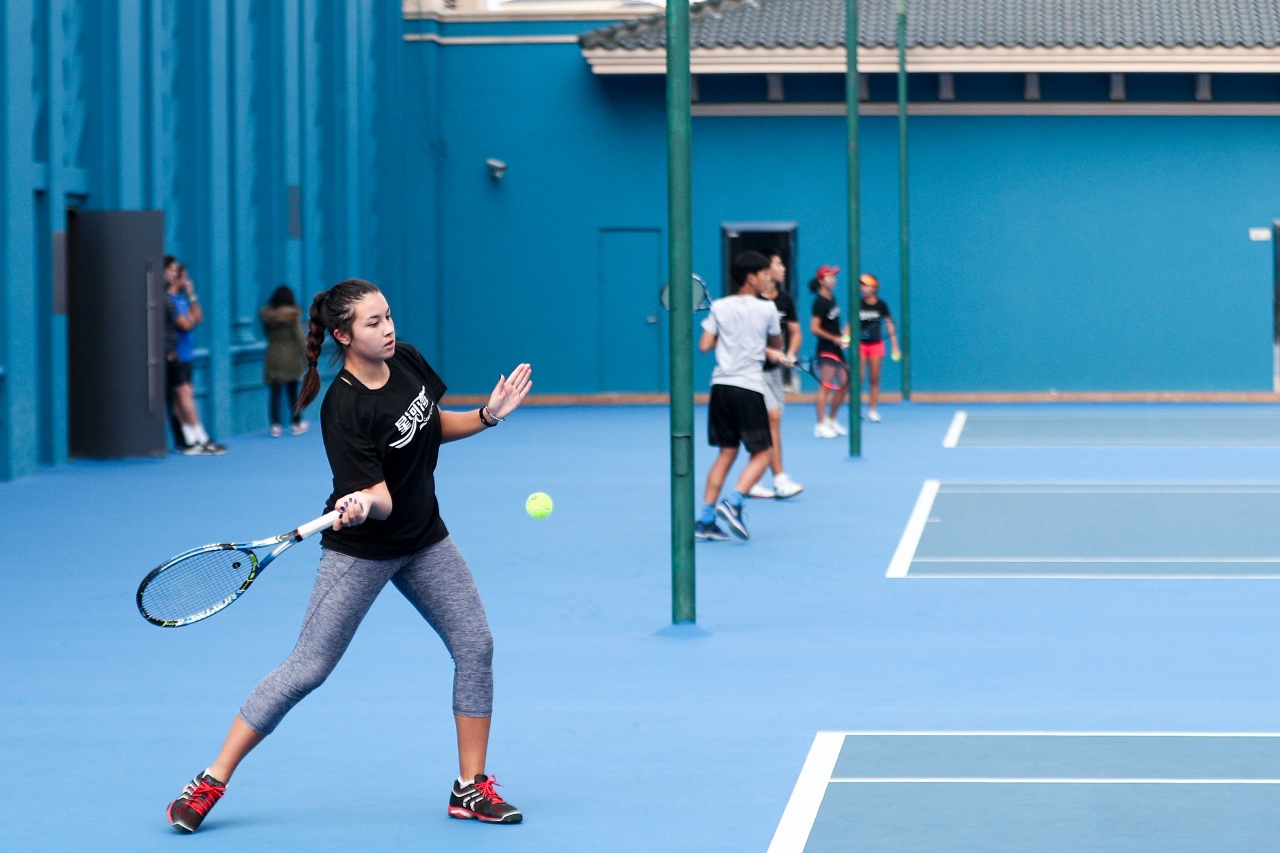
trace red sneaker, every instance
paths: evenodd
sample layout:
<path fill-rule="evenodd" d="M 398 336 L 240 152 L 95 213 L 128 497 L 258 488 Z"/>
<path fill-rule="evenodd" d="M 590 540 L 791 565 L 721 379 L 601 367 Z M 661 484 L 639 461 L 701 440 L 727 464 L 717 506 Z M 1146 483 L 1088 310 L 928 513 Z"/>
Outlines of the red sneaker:
<path fill-rule="evenodd" d="M 202 773 L 193 779 L 183 790 L 179 797 L 168 805 L 167 816 L 170 823 L 181 832 L 191 833 L 197 830 L 210 809 L 225 794 L 226 786 L 206 773 Z"/>
<path fill-rule="evenodd" d="M 520 810 L 502 799 L 493 788 L 498 784 L 495 778 L 481 774 L 476 776 L 474 782 L 461 788 L 456 780 L 452 789 L 448 813 L 450 817 L 462 819 L 475 819 L 485 822 L 514 824 L 522 822 L 522 814 Z"/>

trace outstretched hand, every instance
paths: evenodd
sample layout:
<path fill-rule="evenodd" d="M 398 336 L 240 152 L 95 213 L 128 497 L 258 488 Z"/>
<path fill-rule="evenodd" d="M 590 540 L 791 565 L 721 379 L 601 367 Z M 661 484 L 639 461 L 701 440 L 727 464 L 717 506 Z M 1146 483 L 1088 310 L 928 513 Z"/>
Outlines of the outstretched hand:
<path fill-rule="evenodd" d="M 517 408 L 528 393 L 532 385 L 531 376 L 531 366 L 527 363 L 521 363 L 513 370 L 510 376 L 501 376 L 489 399 L 488 411 L 497 418 L 505 418 Z"/>

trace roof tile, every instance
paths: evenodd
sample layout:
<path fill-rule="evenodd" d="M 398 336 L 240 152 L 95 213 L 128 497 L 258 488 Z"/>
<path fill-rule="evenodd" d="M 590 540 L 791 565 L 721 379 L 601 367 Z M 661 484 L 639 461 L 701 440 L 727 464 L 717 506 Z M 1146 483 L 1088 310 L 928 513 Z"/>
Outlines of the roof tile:
<path fill-rule="evenodd" d="M 1280 0 L 908 0 L 908 45 L 922 47 L 1054 47 L 1157 48 L 1208 46 L 1275 47 L 1280 43 Z M 702 48 L 752 48 L 841 47 L 845 44 L 845 0 L 708 0 L 691 5 L 691 45 Z M 629 50 L 662 48 L 665 43 L 665 17 L 662 13 L 583 33 L 579 40 L 584 49 Z M 860 0 L 859 43 L 864 47 L 894 47 L 897 43 L 896 0 Z"/>

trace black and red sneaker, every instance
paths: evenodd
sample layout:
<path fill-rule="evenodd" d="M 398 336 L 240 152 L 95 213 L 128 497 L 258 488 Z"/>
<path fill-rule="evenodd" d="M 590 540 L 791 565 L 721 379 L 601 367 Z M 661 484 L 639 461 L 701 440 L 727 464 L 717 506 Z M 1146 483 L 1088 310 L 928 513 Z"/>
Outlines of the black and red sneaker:
<path fill-rule="evenodd" d="M 522 822 L 522 814 L 520 810 L 502 799 L 493 788 L 498 784 L 493 776 L 476 775 L 474 782 L 461 787 L 457 781 L 453 784 L 448 812 L 450 817 L 462 819 L 475 819 L 485 822 L 513 824 Z"/>
<path fill-rule="evenodd" d="M 226 786 L 206 773 L 201 773 L 186 786 L 178 798 L 169 804 L 167 811 L 168 821 L 179 831 L 191 833 L 196 831 L 211 808 L 225 793 Z"/>

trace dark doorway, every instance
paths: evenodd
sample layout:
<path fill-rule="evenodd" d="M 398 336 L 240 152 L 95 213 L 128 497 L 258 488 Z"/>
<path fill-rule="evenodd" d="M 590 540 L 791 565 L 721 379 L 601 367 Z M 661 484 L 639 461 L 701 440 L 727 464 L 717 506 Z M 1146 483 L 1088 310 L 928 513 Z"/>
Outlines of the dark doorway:
<path fill-rule="evenodd" d="M 69 428 L 70 453 L 73 457 L 108 458 L 165 454 L 165 418 L 163 274 L 164 229 L 161 211 L 78 211 L 68 216 L 67 249 L 67 276 Z"/>
<path fill-rule="evenodd" d="M 743 251 L 768 249 L 777 250 L 788 270 L 785 289 L 789 295 L 795 296 L 795 260 L 797 249 L 797 224 L 793 222 L 731 222 L 722 224 L 722 295 L 729 295 L 733 290 L 730 275 L 731 259 Z"/>
<path fill-rule="evenodd" d="M 1273 220 L 1272 234 L 1273 256 L 1273 393 L 1280 393 L 1280 220 Z"/>

